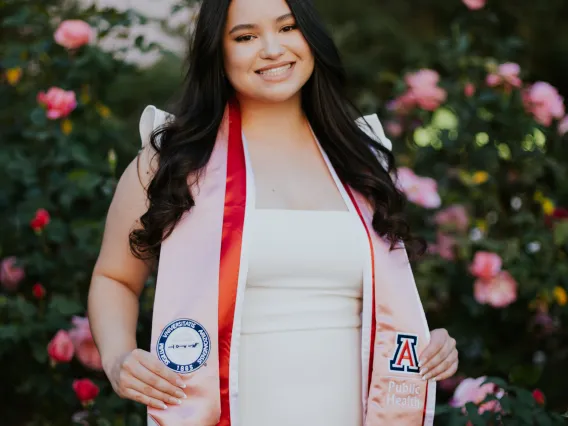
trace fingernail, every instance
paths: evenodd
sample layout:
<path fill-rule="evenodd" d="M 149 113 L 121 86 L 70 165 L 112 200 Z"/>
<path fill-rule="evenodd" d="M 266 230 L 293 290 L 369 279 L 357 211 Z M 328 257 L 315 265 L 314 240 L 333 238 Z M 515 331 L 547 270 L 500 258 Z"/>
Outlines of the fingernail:
<path fill-rule="evenodd" d="M 423 375 L 427 373 L 429 369 L 428 368 L 424 368 L 420 370 L 422 371 L 421 372 Z"/>
<path fill-rule="evenodd" d="M 431 375 L 427 374 L 423 376 L 423 378 L 426 382 L 430 377 L 430 376 Z"/>
<path fill-rule="evenodd" d="M 162 407 L 165 411 L 167 409 L 167 405 L 165 404 L 164 403 Z"/>
<path fill-rule="evenodd" d="M 177 405 L 181 405 L 182 403 L 183 402 L 179 399 L 176 400 Z"/>
<path fill-rule="evenodd" d="M 182 389 L 186 388 L 186 386 L 184 382 L 179 379 L 176 382 L 178 386 L 182 388 Z"/>
<path fill-rule="evenodd" d="M 176 397 L 177 396 L 180 398 L 186 398 L 186 397 L 185 393 L 181 391 L 177 391 L 176 393 Z"/>

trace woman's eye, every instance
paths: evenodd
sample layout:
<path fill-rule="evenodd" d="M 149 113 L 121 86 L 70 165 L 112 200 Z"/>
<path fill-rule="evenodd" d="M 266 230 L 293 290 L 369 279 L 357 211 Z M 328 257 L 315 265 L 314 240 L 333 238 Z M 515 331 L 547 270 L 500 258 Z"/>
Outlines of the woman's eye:
<path fill-rule="evenodd" d="M 235 40 L 238 42 L 247 42 L 252 40 L 254 36 L 250 35 L 244 35 L 237 37 Z"/>
<path fill-rule="evenodd" d="M 284 32 L 288 32 L 296 29 L 297 27 L 297 25 L 288 25 L 282 28 L 283 33 Z"/>

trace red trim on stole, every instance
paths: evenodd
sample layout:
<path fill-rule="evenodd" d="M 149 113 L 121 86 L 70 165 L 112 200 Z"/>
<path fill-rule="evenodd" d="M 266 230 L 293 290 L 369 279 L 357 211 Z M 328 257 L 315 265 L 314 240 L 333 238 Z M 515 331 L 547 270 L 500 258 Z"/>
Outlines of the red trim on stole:
<path fill-rule="evenodd" d="M 429 382 L 426 383 L 425 394 L 424 404 L 423 415 L 421 425 L 424 426 L 426 418 L 427 409 L 428 395 Z"/>
<path fill-rule="evenodd" d="M 363 224 L 368 237 L 371 254 L 372 272 L 372 315 L 371 336 L 370 347 L 368 381 L 368 392 L 370 388 L 373 369 L 374 350 L 376 333 L 376 309 L 375 302 L 376 298 L 375 289 L 376 285 L 375 284 L 375 265 L 374 250 L 372 241 L 370 231 L 362 214 L 351 190 L 348 186 L 344 185 L 347 192 Z"/>
<path fill-rule="evenodd" d="M 223 220 L 219 278 L 219 308 L 218 317 L 220 394 L 221 410 L 220 420 L 217 426 L 231 426 L 231 420 L 229 382 L 230 384 L 230 364 L 231 344 L 241 256 L 242 240 L 246 202 L 246 166 L 242 141 L 240 109 L 236 101 L 230 101 L 229 106 L 229 126 L 225 200 Z"/>

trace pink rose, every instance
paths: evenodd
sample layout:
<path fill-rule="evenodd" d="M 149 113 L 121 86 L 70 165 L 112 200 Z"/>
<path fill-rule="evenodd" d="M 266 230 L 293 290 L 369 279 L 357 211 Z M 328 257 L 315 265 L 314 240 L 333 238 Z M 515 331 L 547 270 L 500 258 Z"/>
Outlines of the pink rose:
<path fill-rule="evenodd" d="M 53 362 L 69 362 L 72 358 L 74 354 L 74 347 L 69 335 L 65 330 L 59 330 L 49 343 L 47 347 L 47 351 L 49 356 Z"/>
<path fill-rule="evenodd" d="M 431 111 L 435 110 L 437 108 L 446 100 L 447 94 L 445 90 L 437 86 L 439 79 L 439 75 L 436 71 L 428 69 L 423 69 L 413 73 L 407 74 L 405 80 L 409 88 L 409 93 L 408 97 L 412 96 L 419 107 L 426 110 Z"/>
<path fill-rule="evenodd" d="M 475 255 L 473 262 L 470 266 L 470 271 L 472 275 L 476 277 L 484 280 L 488 280 L 496 276 L 501 269 L 502 265 L 502 260 L 500 256 L 494 253 L 487 252 L 483 251 L 478 251 Z"/>
<path fill-rule="evenodd" d="M 520 66 L 515 63 L 506 63 L 499 65 L 497 72 L 489 74 L 486 79 L 487 86 L 493 87 L 503 85 L 508 89 L 514 87 L 519 88 L 522 86 L 522 82 L 519 77 L 520 71 Z"/>
<path fill-rule="evenodd" d="M 440 206 L 441 200 L 437 190 L 437 185 L 436 181 L 430 178 L 416 176 L 413 171 L 405 167 L 398 168 L 398 186 L 401 190 L 411 202 L 425 208 L 436 208 Z"/>
<path fill-rule="evenodd" d="M 2 287 L 9 291 L 13 291 L 17 290 L 19 284 L 25 277 L 25 272 L 23 268 L 17 266 L 17 258 L 13 256 L 12 257 L 8 257 L 2 260 L 0 264 L 0 284 L 2 284 Z"/>
<path fill-rule="evenodd" d="M 85 366 L 94 370 L 102 370 L 102 364 L 99 352 L 94 342 L 89 325 L 88 318 L 83 317 L 73 316 L 72 323 L 75 327 L 70 330 L 69 334 L 75 348 L 77 358 Z"/>
<path fill-rule="evenodd" d="M 443 259 L 451 261 L 455 260 L 455 248 L 457 244 L 456 240 L 451 236 L 438 232 L 437 235 L 437 240 L 435 244 L 430 244 L 429 249 L 430 253 L 434 254 L 438 254 Z"/>
<path fill-rule="evenodd" d="M 54 34 L 54 38 L 56 43 L 68 49 L 76 49 L 90 42 L 93 36 L 93 30 L 89 25 L 89 24 L 81 20 L 66 20 L 61 22 Z"/>
<path fill-rule="evenodd" d="M 565 111 L 563 99 L 559 94 L 556 88 L 545 82 L 536 82 L 523 92 L 523 101 L 526 111 L 530 114 L 532 114 L 537 122 L 545 126 L 550 126 L 552 122 L 553 118 L 560 119 L 565 115 Z"/>
<path fill-rule="evenodd" d="M 444 228 L 448 228 L 451 230 L 455 230 L 459 232 L 463 232 L 467 231 L 469 224 L 469 218 L 466 210 L 463 205 L 454 204 L 440 211 L 434 216 L 434 220 L 436 224 Z"/>
<path fill-rule="evenodd" d="M 471 10 L 478 10 L 484 7 L 486 2 L 486 0 L 462 0 L 465 5 Z"/>
<path fill-rule="evenodd" d="M 408 91 L 403 94 L 392 101 L 389 104 L 388 108 L 394 111 L 399 114 L 404 115 L 408 114 L 416 105 L 416 100 L 414 95 L 409 91 Z"/>
<path fill-rule="evenodd" d="M 558 133 L 562 136 L 568 132 L 568 115 L 561 120 L 558 126 Z"/>
<path fill-rule="evenodd" d="M 60 118 L 67 117 L 77 106 L 76 94 L 72 91 L 66 91 L 60 88 L 52 87 L 47 92 L 40 92 L 37 97 L 38 104 L 45 106 L 47 109 L 47 117 L 52 120 Z"/>
<path fill-rule="evenodd" d="M 479 304 L 488 304 L 493 307 L 498 308 L 502 308 L 507 306 L 514 302 L 517 298 L 517 283 L 508 271 L 501 271 L 494 277 L 488 280 L 478 279 L 474 284 L 474 297 Z"/>
<path fill-rule="evenodd" d="M 422 69 L 413 73 L 410 73 L 405 76 L 405 80 L 408 86 L 412 89 L 414 89 L 426 86 L 436 86 L 439 81 L 439 75 L 436 71 L 429 69 Z"/>
<path fill-rule="evenodd" d="M 469 98 L 473 96 L 475 93 L 476 89 L 474 85 L 470 82 L 469 82 L 465 84 L 464 89 L 464 95 Z"/>
<path fill-rule="evenodd" d="M 390 120 L 392 121 L 388 121 L 385 125 L 386 130 L 389 135 L 393 137 L 398 137 L 402 134 L 403 130 L 401 123 L 398 121 Z"/>
<path fill-rule="evenodd" d="M 88 404 L 94 400 L 98 396 L 99 392 L 99 387 L 93 383 L 90 379 L 81 379 L 79 380 L 74 380 L 72 386 L 74 391 L 77 397 L 82 404 Z"/>
<path fill-rule="evenodd" d="M 487 379 L 483 376 L 475 379 L 471 378 L 466 378 L 458 385 L 450 402 L 450 405 L 454 407 L 463 407 L 469 402 L 479 405 L 488 395 L 495 394 L 498 399 L 503 395 L 503 391 L 499 389 L 494 383 L 481 384 Z M 491 401 L 479 406 L 479 412 L 480 414 L 486 411 L 499 411 L 500 407 L 498 401 Z"/>

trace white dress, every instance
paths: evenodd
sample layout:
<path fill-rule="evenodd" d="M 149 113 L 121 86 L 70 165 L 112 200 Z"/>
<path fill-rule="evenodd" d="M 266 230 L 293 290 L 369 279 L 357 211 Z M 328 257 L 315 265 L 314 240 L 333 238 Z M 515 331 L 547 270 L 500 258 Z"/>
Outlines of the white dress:
<path fill-rule="evenodd" d="M 347 212 L 288 210 L 256 210 L 252 212 L 249 266 L 245 299 L 243 310 L 241 345 L 239 349 L 239 406 L 241 426 L 356 426 L 362 424 L 361 392 L 361 320 L 363 271 L 368 242 L 363 226 L 357 217 Z"/>

